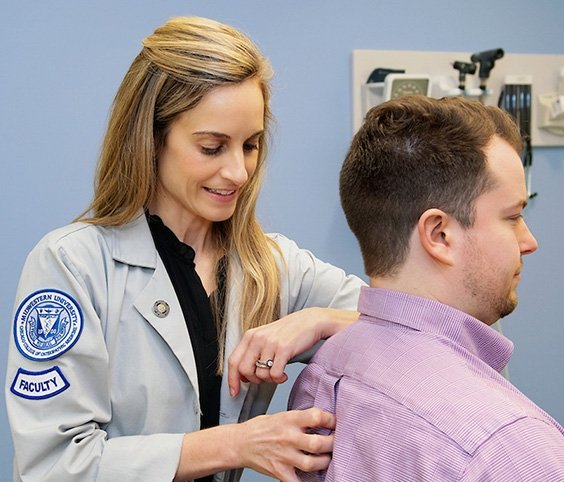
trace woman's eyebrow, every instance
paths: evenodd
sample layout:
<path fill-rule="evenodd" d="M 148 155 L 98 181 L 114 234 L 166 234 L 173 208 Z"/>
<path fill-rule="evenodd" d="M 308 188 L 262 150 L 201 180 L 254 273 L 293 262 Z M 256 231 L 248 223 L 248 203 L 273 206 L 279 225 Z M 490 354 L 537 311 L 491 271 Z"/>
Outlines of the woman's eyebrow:
<path fill-rule="evenodd" d="M 193 133 L 193 135 L 207 135 L 215 137 L 220 138 L 230 139 L 230 136 L 226 134 L 214 131 L 198 131 Z"/>

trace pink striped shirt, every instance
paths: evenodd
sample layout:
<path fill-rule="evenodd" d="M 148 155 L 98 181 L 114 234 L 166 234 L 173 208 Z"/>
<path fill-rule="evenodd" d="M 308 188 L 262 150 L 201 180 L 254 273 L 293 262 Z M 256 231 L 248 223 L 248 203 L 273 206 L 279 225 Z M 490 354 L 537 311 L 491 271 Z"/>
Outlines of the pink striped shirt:
<path fill-rule="evenodd" d="M 300 474 L 302 481 L 368 482 L 387 481 L 492 481 L 499 482 L 564 481 L 564 430 L 559 424 L 520 392 L 499 374 L 510 358 L 513 344 L 495 330 L 471 316 L 438 302 L 384 289 L 363 288 L 359 302 L 360 319 L 353 326 L 329 339 L 299 376 L 291 392 L 289 408 L 299 409 L 317 406 L 337 414 L 333 459 L 326 473 Z"/>

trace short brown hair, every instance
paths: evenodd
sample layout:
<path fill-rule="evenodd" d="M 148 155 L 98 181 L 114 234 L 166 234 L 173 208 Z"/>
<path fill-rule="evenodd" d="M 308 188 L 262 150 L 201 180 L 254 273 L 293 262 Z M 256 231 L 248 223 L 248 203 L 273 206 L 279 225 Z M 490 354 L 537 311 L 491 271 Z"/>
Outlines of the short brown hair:
<path fill-rule="evenodd" d="M 349 225 L 358 240 L 363 256 L 366 273 L 370 276 L 390 275 L 403 264 L 408 252 L 409 240 L 421 214 L 431 208 L 438 208 L 451 215 L 466 228 L 473 226 L 476 197 L 492 188 L 493 182 L 488 173 L 484 150 L 493 137 L 497 135 L 509 143 L 519 153 L 522 148 L 522 140 L 518 128 L 508 114 L 500 109 L 461 97 L 437 99 L 421 96 L 406 96 L 383 103 L 369 111 L 361 128 L 354 137 L 340 174 L 340 193 L 342 206 Z"/>

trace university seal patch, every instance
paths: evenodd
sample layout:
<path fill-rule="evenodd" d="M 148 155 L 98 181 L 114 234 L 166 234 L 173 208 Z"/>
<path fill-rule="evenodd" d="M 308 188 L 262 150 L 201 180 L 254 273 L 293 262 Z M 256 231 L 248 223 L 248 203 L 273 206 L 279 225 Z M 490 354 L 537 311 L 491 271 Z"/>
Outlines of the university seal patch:
<path fill-rule="evenodd" d="M 83 316 L 80 308 L 73 298 L 64 292 L 53 289 L 47 289 L 35 292 L 28 296 L 19 306 L 15 315 L 14 332 L 15 343 L 22 355 L 32 360 L 41 361 L 54 359 L 71 348 L 78 339 L 81 333 L 83 325 Z"/>

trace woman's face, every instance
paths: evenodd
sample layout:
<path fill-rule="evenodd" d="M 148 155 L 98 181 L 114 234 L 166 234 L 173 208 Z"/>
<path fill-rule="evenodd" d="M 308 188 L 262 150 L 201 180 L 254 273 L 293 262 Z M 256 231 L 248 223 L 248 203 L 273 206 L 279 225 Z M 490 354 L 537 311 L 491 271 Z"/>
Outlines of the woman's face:
<path fill-rule="evenodd" d="M 172 123 L 157 161 L 157 191 L 150 207 L 151 212 L 160 216 L 173 231 L 175 226 L 181 229 L 209 228 L 211 223 L 227 220 L 233 215 L 239 195 L 246 182 L 252 177 L 257 165 L 259 143 L 263 141 L 264 121 L 264 104 L 263 95 L 257 80 L 250 79 L 238 84 L 221 86 L 207 93 L 196 107 L 179 115 Z"/>

